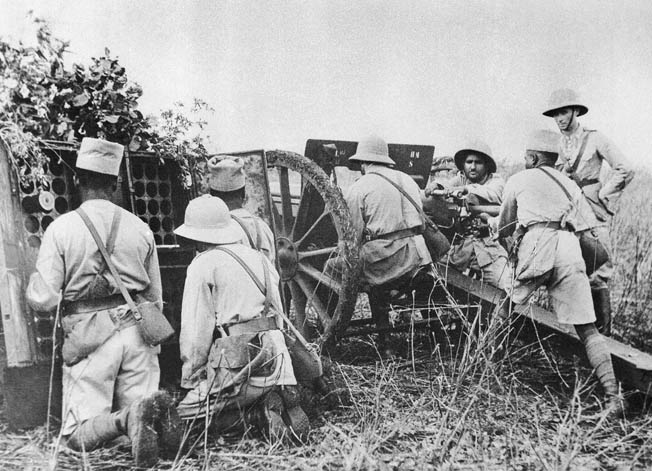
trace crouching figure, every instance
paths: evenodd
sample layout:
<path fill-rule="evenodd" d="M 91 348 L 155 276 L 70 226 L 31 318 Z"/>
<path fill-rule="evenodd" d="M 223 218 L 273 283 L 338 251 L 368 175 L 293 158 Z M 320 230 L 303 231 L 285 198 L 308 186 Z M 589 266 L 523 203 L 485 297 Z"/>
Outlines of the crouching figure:
<path fill-rule="evenodd" d="M 155 242 L 151 229 L 137 217 L 112 203 L 124 149 L 121 145 L 99 139 L 85 138 L 81 144 L 76 163 L 76 184 L 82 203 L 79 209 L 60 216 L 45 231 L 36 266 L 25 294 L 31 307 L 38 311 L 49 311 L 60 305 L 64 335 L 62 354 L 64 362 L 62 374 L 62 434 L 69 448 L 79 451 L 90 451 L 121 436 L 129 436 L 136 467 L 150 467 L 156 464 L 160 450 L 175 454 L 181 437 L 181 425 L 172 399 L 166 392 L 158 391 L 160 372 L 158 359 L 159 347 L 148 344 L 141 334 L 128 300 L 120 292 L 127 292 L 139 302 L 148 301 L 162 307 L 162 288 Z"/>
<path fill-rule="evenodd" d="M 284 324 L 278 314 L 280 310 L 279 275 L 264 254 L 242 244 L 242 231 L 230 215 L 227 205 L 217 197 L 205 195 L 191 201 L 186 210 L 184 224 L 175 231 L 179 236 L 198 242 L 200 252 L 188 267 L 182 305 L 180 343 L 181 359 L 183 363 L 181 386 L 189 391 L 177 407 L 181 419 L 204 424 L 207 418 L 217 431 L 240 425 L 257 427 L 263 435 L 273 440 L 285 437 L 304 438 L 309 428 L 308 418 L 298 403 L 297 384 L 284 334 L 280 329 Z"/>

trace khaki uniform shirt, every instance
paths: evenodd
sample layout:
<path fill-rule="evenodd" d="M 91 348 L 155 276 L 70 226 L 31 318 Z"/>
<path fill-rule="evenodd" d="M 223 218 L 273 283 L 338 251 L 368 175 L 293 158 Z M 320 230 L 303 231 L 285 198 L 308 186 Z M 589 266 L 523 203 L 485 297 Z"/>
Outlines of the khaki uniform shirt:
<path fill-rule="evenodd" d="M 108 268 L 103 273 L 105 293 L 90 293 L 89 289 L 104 261 L 95 241 L 78 213 L 70 212 L 59 217 L 51 223 L 44 234 L 36 264 L 36 272 L 32 274 L 26 294 L 29 303 L 36 310 L 48 311 L 57 306 L 59 290 L 63 289 L 63 301 L 75 301 L 83 299 L 106 297 L 120 292 Z M 97 199 L 84 202 L 81 207 L 85 210 L 105 244 L 110 230 L 115 208 L 122 211 L 120 227 L 117 233 L 114 250 L 111 258 L 127 290 L 140 292 L 143 297 L 162 306 L 162 293 L 158 257 L 152 232 L 138 217 L 107 200 Z"/>
<path fill-rule="evenodd" d="M 499 174 L 493 173 L 488 175 L 483 183 L 470 183 L 463 172 L 458 172 L 456 176 L 440 184 L 444 188 L 452 188 L 456 187 L 467 186 L 470 195 L 474 195 L 485 200 L 487 204 L 500 204 L 502 200 L 502 195 L 505 183 L 505 181 Z"/>
<path fill-rule="evenodd" d="M 395 187 L 378 175 L 369 175 L 370 171 L 386 176 L 398 184 L 420 205 L 421 200 L 419 187 L 410 176 L 399 171 L 380 165 L 371 165 L 366 173 L 349 188 L 345 198 L 351 213 L 351 219 L 359 240 L 363 240 L 363 233 L 368 233 L 373 238 L 398 230 L 421 226 L 422 218 L 416 209 Z M 363 245 L 362 255 L 363 271 L 367 283 L 371 285 L 379 285 L 395 280 L 417 268 L 431 262 L 431 258 L 422 235 L 415 235 L 396 240 L 377 239 Z"/>
<path fill-rule="evenodd" d="M 495 229 L 503 236 L 511 235 L 518 226 L 527 227 L 533 224 L 543 222 L 556 222 L 567 221 L 578 231 L 584 230 L 595 225 L 595 218 L 580 189 L 574 181 L 551 167 L 545 168 L 562 184 L 571 195 L 572 202 L 566 195 L 560 187 L 542 170 L 537 168 L 524 170 L 512 176 L 506 184 L 499 216 L 495 221 Z"/>
<path fill-rule="evenodd" d="M 182 366 L 182 387 L 190 389 L 196 387 L 206 376 L 206 368 L 215 328 L 219 325 L 245 321 L 260 317 L 264 306 L 265 298 L 250 276 L 232 256 L 222 251 L 209 249 L 197 255 L 188 268 L 183 295 L 181 318 L 180 347 Z M 278 286 L 279 276 L 272 264 L 258 252 L 241 244 L 228 244 L 227 247 L 243 259 L 262 282 L 264 279 L 263 262 L 267 265 L 270 275 L 270 287 L 273 305 L 280 309 L 281 303 Z M 290 358 L 283 362 L 280 376 L 277 384 L 296 384 L 292 371 Z M 278 318 L 278 326 L 282 326 L 282 321 Z"/>
<path fill-rule="evenodd" d="M 585 135 L 590 134 L 583 154 L 576 170 L 576 174 L 580 181 L 593 180 L 600 180 L 603 161 L 607 162 L 612 170 L 609 177 L 602 184 L 598 194 L 599 197 L 611 210 L 614 202 L 633 177 L 633 171 L 629 162 L 619 149 L 604 135 L 597 131 L 592 131 L 580 125 L 571 135 L 564 134 L 560 135 L 559 158 L 555 167 L 568 175 L 576 159 Z"/>
<path fill-rule="evenodd" d="M 275 261 L 275 247 L 274 236 L 269 226 L 260 218 L 251 214 L 246 208 L 239 208 L 231 211 L 231 214 L 239 218 L 247 229 L 249 236 L 243 234 L 242 244 L 250 247 L 249 237 L 258 245 L 257 249 L 263 252 L 273 265 Z"/>

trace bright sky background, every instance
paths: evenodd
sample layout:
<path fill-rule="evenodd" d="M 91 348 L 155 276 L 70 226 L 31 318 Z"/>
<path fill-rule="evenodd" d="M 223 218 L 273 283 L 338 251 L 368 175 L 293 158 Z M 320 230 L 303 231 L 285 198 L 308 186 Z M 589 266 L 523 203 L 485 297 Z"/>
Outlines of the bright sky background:
<path fill-rule="evenodd" d="M 308 137 L 358 140 L 373 131 L 393 143 L 435 144 L 437 155 L 453 154 L 468 135 L 486 139 L 498 159 L 520 159 L 527 134 L 538 127 L 556 128 L 552 119 L 541 116 L 551 90 L 565 86 L 578 89 L 590 110 L 581 122 L 604 132 L 636 163 L 652 167 L 652 4 L 649 0 L 611 1 L 468 1 L 216 1 L 113 0 L 109 1 L 32 1 L 0 0 L 0 34 L 21 38 L 32 31 L 25 14 L 29 10 L 49 21 L 55 36 L 71 41 L 71 61 L 88 63 L 91 56 L 100 56 L 107 45 L 126 67 L 130 78 L 144 87 L 141 109 L 152 114 L 178 100 L 189 102 L 194 97 L 204 98 L 217 110 L 209 121 L 214 150 L 231 151 L 258 148 L 278 148 L 302 152 Z"/>

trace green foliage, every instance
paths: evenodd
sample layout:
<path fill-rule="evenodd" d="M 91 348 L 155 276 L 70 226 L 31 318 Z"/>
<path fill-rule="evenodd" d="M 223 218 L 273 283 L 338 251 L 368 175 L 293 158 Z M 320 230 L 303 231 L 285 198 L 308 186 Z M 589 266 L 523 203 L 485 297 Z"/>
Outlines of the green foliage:
<path fill-rule="evenodd" d="M 188 189 L 192 184 L 192 174 L 200 178 L 196 163 L 207 158 L 209 154 L 204 144 L 208 139 L 205 133 L 207 123 L 204 117 L 206 113 L 210 113 L 214 111 L 204 100 L 196 99 L 188 109 L 182 102 L 176 102 L 173 108 L 162 111 L 159 119 L 152 119 L 152 132 L 146 136 L 142 133 L 135 136 L 130 145 L 131 151 L 142 147 L 143 143 L 148 144 L 150 150 L 154 151 L 159 157 L 173 158 L 179 155 L 185 156 L 180 161 L 182 184 Z"/>
<path fill-rule="evenodd" d="M 205 158 L 207 154 L 204 144 L 206 138 L 201 132 L 192 137 L 186 136 L 196 128 L 203 132 L 206 122 L 184 116 L 182 105 L 176 104 L 174 109 L 163 111 L 159 126 L 153 126 L 138 109 L 138 101 L 143 92 L 142 87 L 128 79 L 125 69 L 107 48 L 102 57 L 92 58 L 89 66 L 75 64 L 71 71 L 64 68 L 64 56 L 69 44 L 52 36 L 48 26 L 43 20 L 35 19 L 37 27 L 35 47 L 20 43 L 13 45 L 0 40 L 0 135 L 10 146 L 14 158 L 13 162 L 22 180 L 31 179 L 39 186 L 48 185 L 44 166 L 47 161 L 39 146 L 40 140 L 79 141 L 84 137 L 97 137 L 128 146 L 131 151 L 152 150 L 162 157 L 179 159 L 183 170 L 183 180 L 186 187 L 191 184 L 190 174 L 193 170 L 195 159 Z M 193 113 L 210 110 L 206 103 L 197 99 L 189 111 Z"/>

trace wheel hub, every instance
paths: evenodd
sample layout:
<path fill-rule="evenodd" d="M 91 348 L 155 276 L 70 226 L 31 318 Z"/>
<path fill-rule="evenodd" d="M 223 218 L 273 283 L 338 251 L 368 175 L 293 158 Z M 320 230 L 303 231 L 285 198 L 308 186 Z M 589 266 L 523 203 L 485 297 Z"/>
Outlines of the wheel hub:
<path fill-rule="evenodd" d="M 293 278 L 296 274 L 299 260 L 297 249 L 293 241 L 285 237 L 279 237 L 277 240 L 277 255 L 279 263 L 281 281 L 287 281 Z"/>

